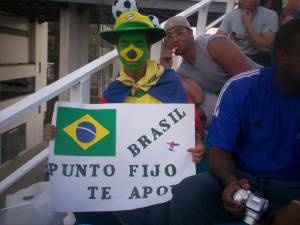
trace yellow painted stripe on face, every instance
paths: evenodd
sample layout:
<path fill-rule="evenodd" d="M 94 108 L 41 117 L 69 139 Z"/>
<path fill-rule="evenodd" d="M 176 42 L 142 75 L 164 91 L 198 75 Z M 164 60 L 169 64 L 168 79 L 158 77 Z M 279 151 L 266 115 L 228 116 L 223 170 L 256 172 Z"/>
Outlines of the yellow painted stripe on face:
<path fill-rule="evenodd" d="M 120 51 L 120 55 L 127 61 L 129 62 L 133 62 L 138 60 L 143 56 L 144 52 L 144 51 L 136 47 L 132 44 L 131 43 L 128 47 Z M 128 55 L 127 55 L 130 50 L 134 50 L 137 54 L 137 56 L 133 59 L 129 58 Z"/>

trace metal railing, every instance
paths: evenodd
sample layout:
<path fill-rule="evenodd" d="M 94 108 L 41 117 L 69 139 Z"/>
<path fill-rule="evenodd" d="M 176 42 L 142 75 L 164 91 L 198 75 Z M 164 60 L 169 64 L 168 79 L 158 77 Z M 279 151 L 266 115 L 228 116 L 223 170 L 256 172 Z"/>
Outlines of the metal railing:
<path fill-rule="evenodd" d="M 71 101 L 77 101 L 82 102 L 85 85 L 83 85 L 88 79 L 89 81 L 91 75 L 105 67 L 114 61 L 117 57 L 117 50 L 112 50 L 112 51 L 91 62 L 53 83 L 43 88 L 14 104 L 4 109 L 0 113 L 0 127 L 3 127 L 26 113 L 46 102 L 52 98 L 68 90 L 71 90 L 70 95 Z M 202 0 L 202 1 L 185 10 L 177 15 L 188 17 L 198 12 L 198 17 L 196 31 L 196 36 L 203 34 L 212 27 L 221 22 L 225 15 L 225 14 L 208 25 L 206 27 L 207 20 L 208 8 L 211 3 L 215 2 L 215 0 Z M 0 194 L 42 161 L 47 158 L 48 152 L 48 147 L 41 152 L 10 175 L 0 182 Z M 158 60 L 161 48 L 161 44 L 157 43 L 152 49 L 151 57 Z M 236 0 L 227 0 L 226 13 L 232 11 Z"/>

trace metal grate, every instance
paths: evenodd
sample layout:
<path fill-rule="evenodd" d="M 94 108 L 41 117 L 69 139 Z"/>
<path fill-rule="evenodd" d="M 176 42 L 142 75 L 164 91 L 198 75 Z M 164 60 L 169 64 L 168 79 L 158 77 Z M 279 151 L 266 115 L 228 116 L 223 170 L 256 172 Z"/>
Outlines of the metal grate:
<path fill-rule="evenodd" d="M 25 150 L 26 146 L 26 123 L 24 123 L 2 134 L 1 135 L 1 164 L 16 157 L 21 151 Z"/>

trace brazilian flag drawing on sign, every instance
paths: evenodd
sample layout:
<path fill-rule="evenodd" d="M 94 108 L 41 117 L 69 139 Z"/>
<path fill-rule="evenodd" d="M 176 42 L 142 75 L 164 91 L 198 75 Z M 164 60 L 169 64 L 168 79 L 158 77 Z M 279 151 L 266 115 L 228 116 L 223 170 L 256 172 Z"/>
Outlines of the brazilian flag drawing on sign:
<path fill-rule="evenodd" d="M 59 155 L 86 156 L 115 156 L 116 152 L 116 109 L 83 109 L 63 107 L 58 107 L 57 110 L 56 135 L 55 139 L 54 154 Z"/>

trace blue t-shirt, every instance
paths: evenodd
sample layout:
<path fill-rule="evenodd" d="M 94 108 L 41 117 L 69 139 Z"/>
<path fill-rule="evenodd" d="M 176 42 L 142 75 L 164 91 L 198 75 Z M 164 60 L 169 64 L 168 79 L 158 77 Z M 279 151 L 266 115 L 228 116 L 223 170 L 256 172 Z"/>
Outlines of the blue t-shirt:
<path fill-rule="evenodd" d="M 257 176 L 268 177 L 278 179 L 291 180 L 300 179 L 300 96 L 291 97 L 283 96 L 277 87 L 274 80 L 274 74 L 275 68 L 270 67 L 259 70 L 250 71 L 230 79 L 224 86 L 221 92 L 215 109 L 213 121 L 208 139 L 209 144 L 233 153 L 236 166 L 239 169 Z"/>

